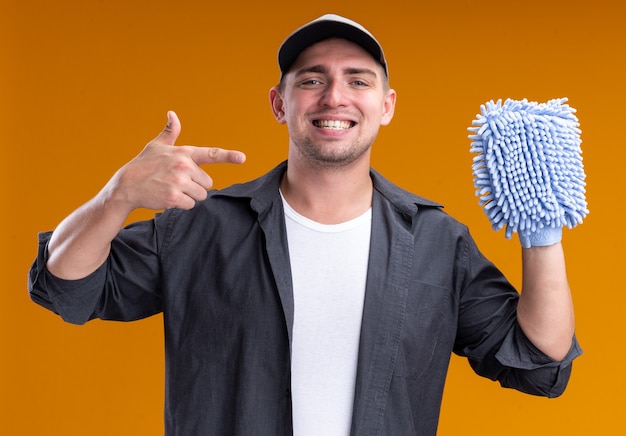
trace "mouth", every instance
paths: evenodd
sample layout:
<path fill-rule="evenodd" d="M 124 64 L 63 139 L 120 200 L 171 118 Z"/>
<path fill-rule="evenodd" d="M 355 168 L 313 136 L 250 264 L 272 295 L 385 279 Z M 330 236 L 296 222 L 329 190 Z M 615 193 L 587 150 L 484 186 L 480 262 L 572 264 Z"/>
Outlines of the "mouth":
<path fill-rule="evenodd" d="M 346 130 L 353 127 L 357 124 L 353 121 L 339 120 L 313 120 L 313 125 L 319 128 L 333 130 Z"/>

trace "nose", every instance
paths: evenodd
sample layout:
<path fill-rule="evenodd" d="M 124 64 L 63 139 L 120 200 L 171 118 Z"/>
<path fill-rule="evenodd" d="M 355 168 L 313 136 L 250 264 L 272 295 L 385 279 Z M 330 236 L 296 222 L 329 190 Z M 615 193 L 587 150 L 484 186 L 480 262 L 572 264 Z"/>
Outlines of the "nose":
<path fill-rule="evenodd" d="M 323 106 L 330 107 L 338 107 L 346 105 L 345 97 L 345 93 L 342 87 L 340 82 L 336 81 L 330 81 L 325 87 L 321 97 L 320 102 Z"/>

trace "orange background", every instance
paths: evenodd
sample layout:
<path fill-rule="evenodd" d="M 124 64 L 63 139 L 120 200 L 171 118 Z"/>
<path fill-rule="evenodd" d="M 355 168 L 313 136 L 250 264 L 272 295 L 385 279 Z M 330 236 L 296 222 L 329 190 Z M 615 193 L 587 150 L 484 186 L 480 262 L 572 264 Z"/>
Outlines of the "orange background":
<path fill-rule="evenodd" d="M 0 85 L 2 224 L 0 326 L 0 433 L 10 435 L 154 435 L 163 433 L 163 343 L 160 316 L 133 323 L 92 322 L 80 327 L 67 324 L 29 301 L 25 276 L 36 251 L 36 232 L 53 228 L 67 214 L 95 193 L 119 167 L 131 158 L 164 126 L 166 110 L 176 109 L 184 127 L 179 143 L 239 148 L 249 156 L 247 165 L 210 167 L 218 187 L 250 179 L 267 171 L 286 156 L 287 130 L 273 120 L 268 103 L 268 89 L 277 82 L 276 50 L 283 38 L 297 26 L 328 11 L 347 15 L 366 25 L 383 42 L 389 61 L 392 86 L 399 92 L 396 118 L 382 130 L 374 149 L 373 166 L 401 186 L 446 204 L 446 210 L 468 225 L 482 249 L 518 285 L 520 281 L 520 244 L 492 231 L 474 196 L 467 129 L 483 102 L 506 97 L 538 101 L 567 96 L 581 122 L 590 214 L 584 225 L 563 234 L 577 315 L 577 332 L 586 354 L 576 361 L 568 391 L 556 400 L 525 396 L 473 375 L 465 360 L 453 358 L 442 409 L 439 435 L 612 435 L 624 432 L 624 364 L 626 355 L 621 332 L 626 300 L 622 274 L 625 265 L 623 219 L 624 131 L 626 11 L 625 2 L 598 0 L 451 1 L 417 0 L 295 2 L 279 0 L 252 1 L 2 0 L 0 4 Z M 151 216 L 140 211 L 133 219 Z"/>

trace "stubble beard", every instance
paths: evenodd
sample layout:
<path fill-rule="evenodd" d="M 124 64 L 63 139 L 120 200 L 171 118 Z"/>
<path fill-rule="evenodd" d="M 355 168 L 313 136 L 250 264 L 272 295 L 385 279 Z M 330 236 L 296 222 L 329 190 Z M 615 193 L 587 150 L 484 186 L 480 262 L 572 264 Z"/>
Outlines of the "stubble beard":
<path fill-rule="evenodd" d="M 349 165 L 357 161 L 365 155 L 371 148 L 374 138 L 368 141 L 354 141 L 346 145 L 343 145 L 339 148 L 332 148 L 332 140 L 329 147 L 327 143 L 326 146 L 319 145 L 310 138 L 306 137 L 301 141 L 295 143 L 297 148 L 309 164 L 321 169 L 340 169 Z"/>

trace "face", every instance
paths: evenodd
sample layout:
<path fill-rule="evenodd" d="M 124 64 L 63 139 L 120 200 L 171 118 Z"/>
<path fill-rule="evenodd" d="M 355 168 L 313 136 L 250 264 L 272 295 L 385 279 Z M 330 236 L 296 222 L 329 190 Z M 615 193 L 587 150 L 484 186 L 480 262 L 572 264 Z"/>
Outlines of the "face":
<path fill-rule="evenodd" d="M 382 67 L 363 49 L 358 45 L 343 39 L 329 39 L 313 45 L 303 51 L 285 76 L 281 87 L 275 87 L 269 92 L 275 118 L 281 123 L 287 124 L 290 137 L 289 159 L 304 159 L 308 164 L 321 167 L 340 167 L 360 160 L 369 162 L 370 149 L 381 125 L 386 125 L 392 120 L 395 103 L 395 91 L 388 88 Z"/>

